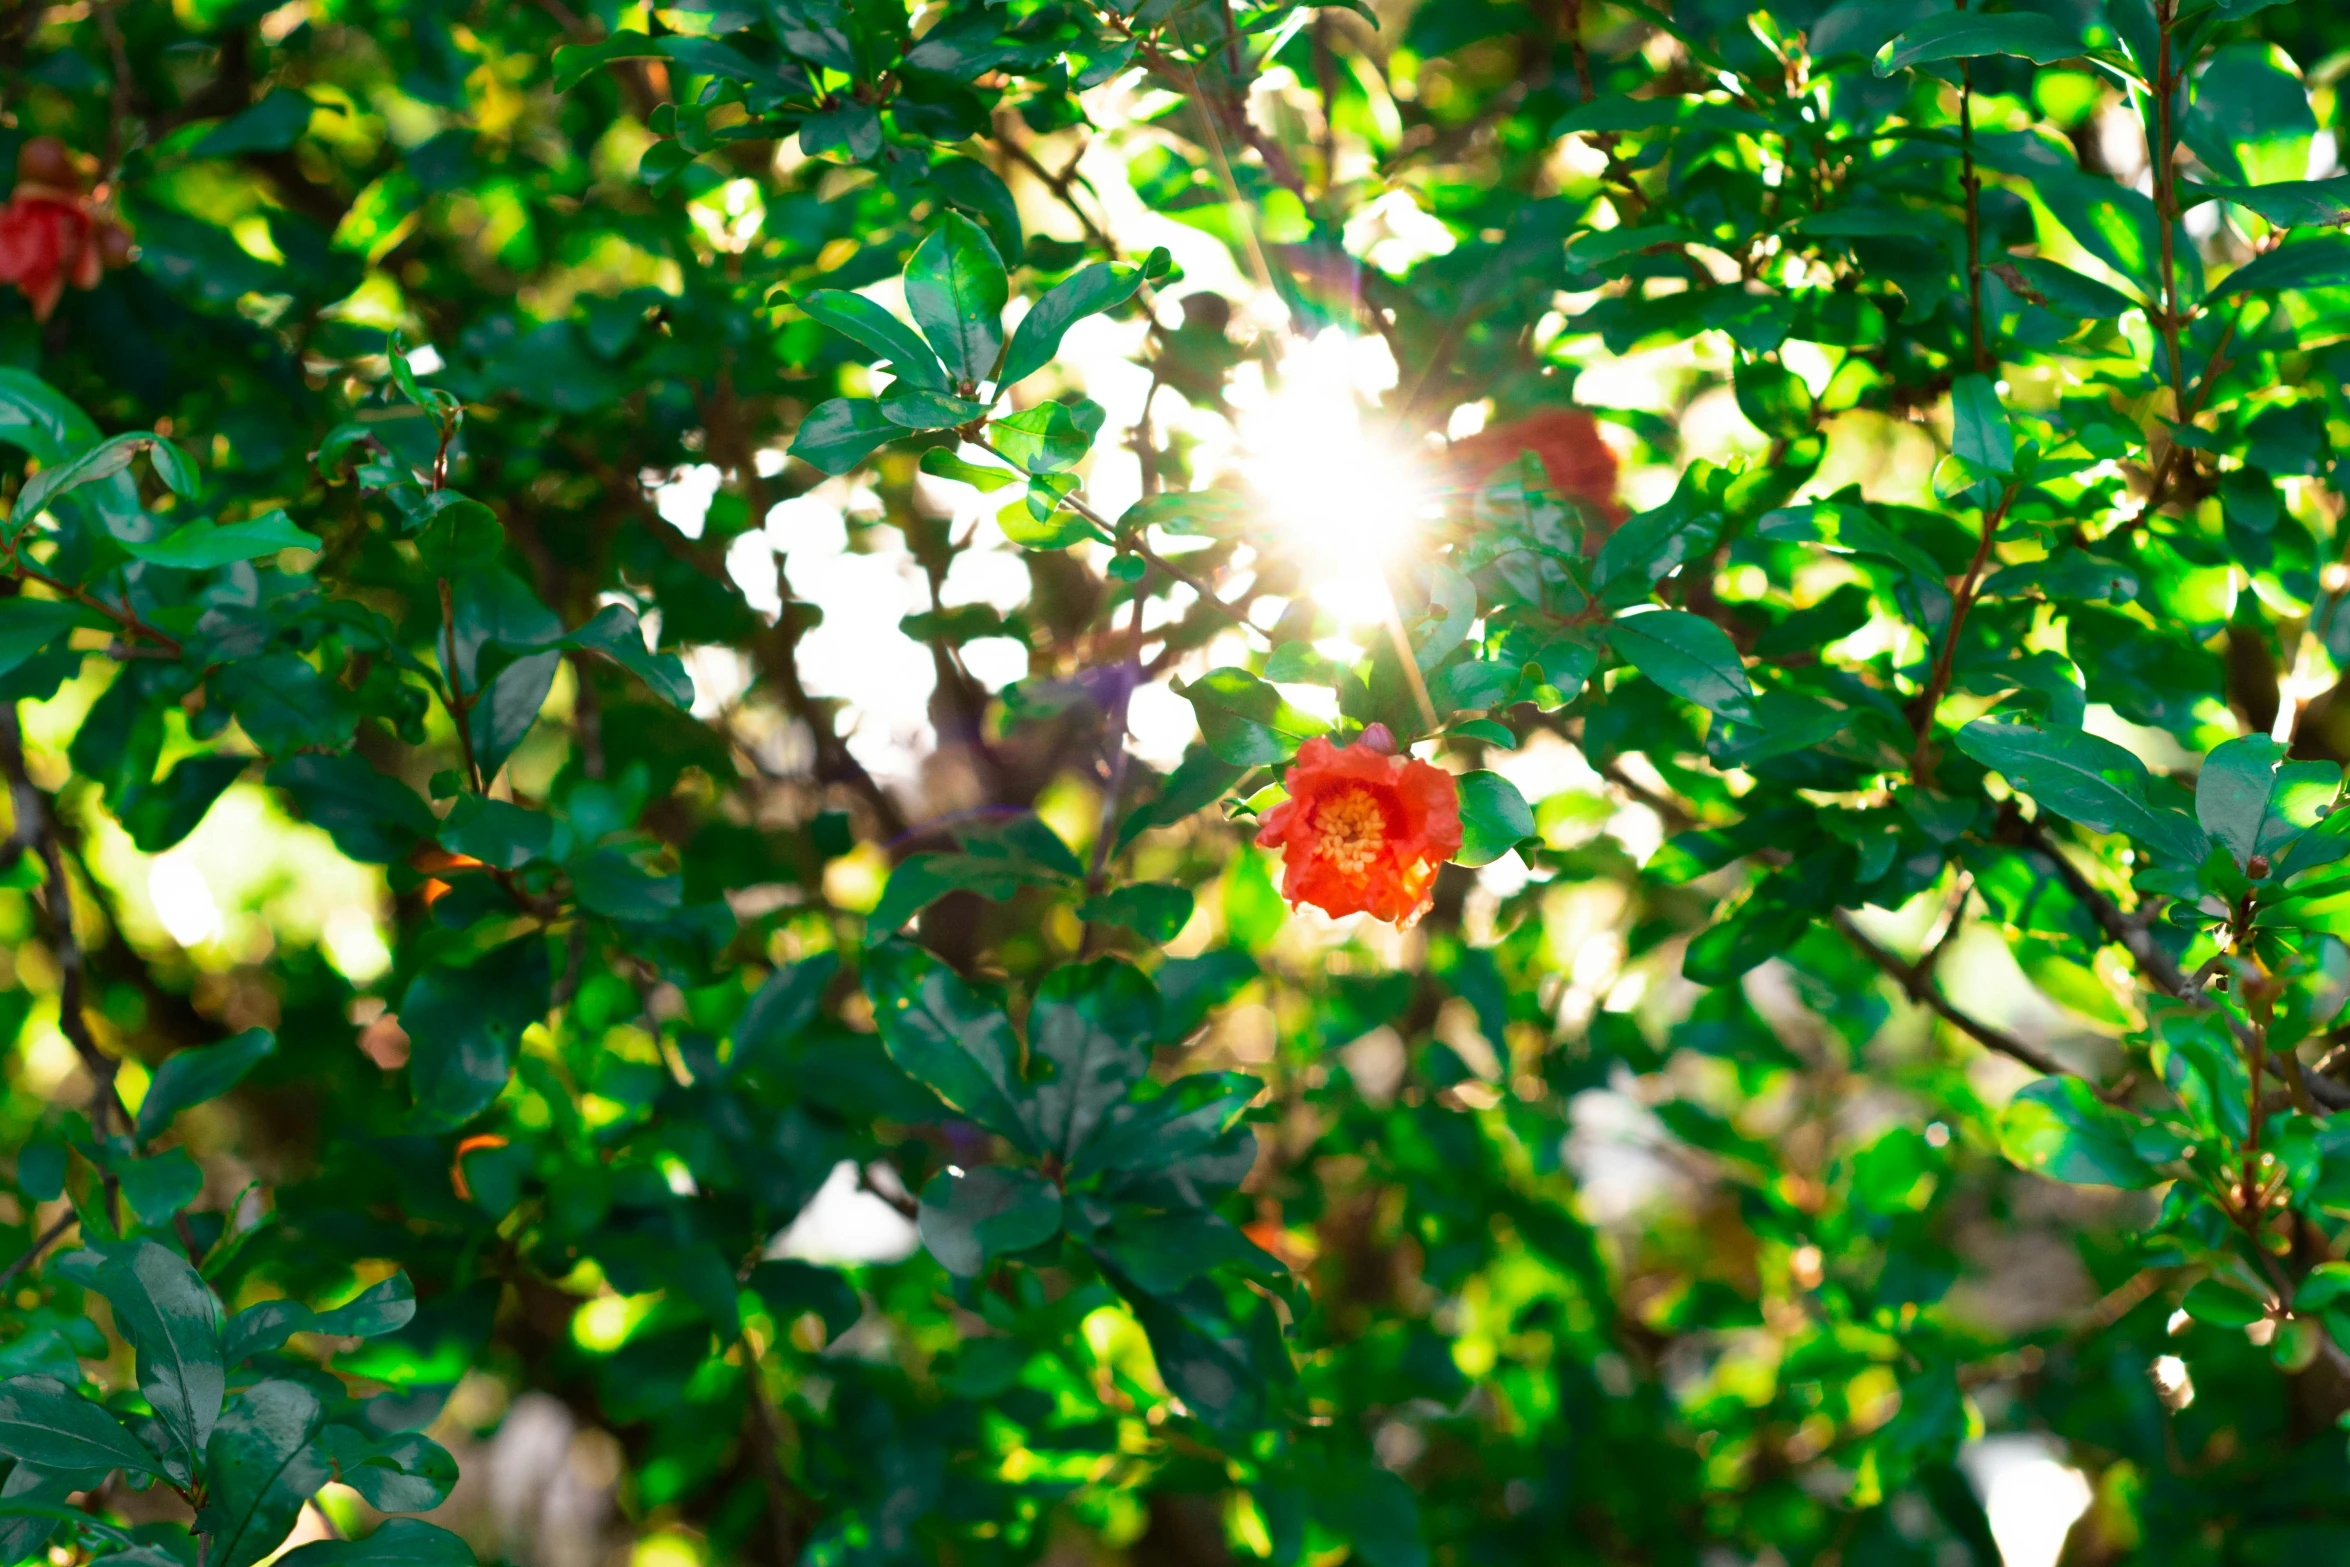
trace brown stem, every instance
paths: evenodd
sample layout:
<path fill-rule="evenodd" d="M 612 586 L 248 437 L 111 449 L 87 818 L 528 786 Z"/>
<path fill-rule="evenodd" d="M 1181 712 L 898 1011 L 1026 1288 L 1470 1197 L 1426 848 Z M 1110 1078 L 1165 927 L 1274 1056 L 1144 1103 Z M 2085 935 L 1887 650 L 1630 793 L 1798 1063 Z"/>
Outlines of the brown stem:
<path fill-rule="evenodd" d="M 148 638 L 176 658 L 183 652 L 180 641 L 147 624 L 127 608 L 117 606 L 81 587 L 67 583 L 44 572 L 23 560 L 13 543 L 6 547 L 8 568 L 24 578 L 38 583 L 58 594 L 97 611 L 116 622 L 127 635 Z"/>
<path fill-rule="evenodd" d="M 78 1215 L 70 1208 L 39 1236 L 26 1251 L 0 1271 L 0 1288 L 4 1288 L 36 1260 L 77 1222 Z"/>
<path fill-rule="evenodd" d="M 101 1052 L 89 1027 L 84 1001 L 85 958 L 74 930 L 72 893 L 48 797 L 31 779 L 26 764 L 21 725 L 15 703 L 0 704 L 0 769 L 7 774 L 15 820 L 13 843 L 40 856 L 44 872 L 44 895 L 38 904 L 59 968 L 59 1025 L 93 1082 L 91 1121 L 101 1138 L 118 1125 L 127 1128 L 132 1122 L 116 1091 L 116 1064 Z M 115 1178 L 107 1176 L 110 1199 Z"/>
<path fill-rule="evenodd" d="M 2173 57 L 2173 32 L 2177 0 L 2157 0 L 2156 8 L 2159 39 L 2156 79 L 2156 131 L 2154 152 L 2154 194 L 2158 217 L 2163 305 L 2160 322 L 2168 354 L 2174 413 L 2182 426 L 2189 420 L 2181 339 L 2184 308 L 2177 280 L 2175 252 L 2175 232 L 2180 214 L 2176 191 L 2176 137 L 2172 114 L 2179 81 Z"/>
<path fill-rule="evenodd" d="M 446 652 L 444 701 L 453 721 L 470 784 L 476 794 L 486 794 L 487 784 L 476 756 L 470 733 L 469 711 L 474 699 L 463 691 L 458 670 L 453 611 L 453 590 L 449 580 L 443 576 L 438 583 L 439 596 L 444 619 L 444 639 Z"/>
<path fill-rule="evenodd" d="M 1978 372 L 1988 374 L 1994 366 L 1985 339 L 1983 312 L 1983 268 L 1981 256 L 1980 181 L 1975 162 L 1972 104 L 1972 61 L 1962 63 L 1960 106 L 1962 162 L 1962 184 L 1965 205 L 1970 341 L 1973 365 Z M 1960 0 L 1960 10 L 1965 9 L 1965 0 Z"/>
<path fill-rule="evenodd" d="M 2049 837 L 2042 822 L 2021 822 L 2021 837 L 2049 860 L 2070 894 L 2088 910 L 2109 939 L 2124 948 L 2149 981 L 2166 995 L 2194 1000 L 2176 965 L 2138 921 L 2123 913 L 2113 900 L 2095 887 Z"/>
<path fill-rule="evenodd" d="M 1912 780 L 1921 785 L 1931 785 L 1934 758 L 1931 743 L 1934 717 L 1951 679 L 1956 650 L 1963 626 L 1995 544 L 1997 531 L 2019 487 L 2010 483 L 1995 506 L 1985 512 L 1978 549 L 1953 598 L 1950 624 L 1927 689 L 1919 697 L 1914 728 L 1916 741 L 1910 764 Z"/>
<path fill-rule="evenodd" d="M 2020 1038 L 1960 1011 L 1936 989 L 1921 965 L 1908 962 L 1870 938 L 1847 914 L 1840 910 L 1831 914 L 1831 922 L 1864 956 L 1899 983 L 1912 1000 L 1927 1007 L 1989 1049 L 2008 1056 L 2046 1075 L 2075 1077 L 2087 1082 L 2088 1078 Z"/>

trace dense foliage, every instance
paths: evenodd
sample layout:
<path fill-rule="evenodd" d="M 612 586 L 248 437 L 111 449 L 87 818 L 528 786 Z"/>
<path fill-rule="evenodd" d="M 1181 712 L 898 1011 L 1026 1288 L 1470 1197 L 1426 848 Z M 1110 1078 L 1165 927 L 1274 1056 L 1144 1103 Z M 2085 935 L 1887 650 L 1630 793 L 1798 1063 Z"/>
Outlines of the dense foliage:
<path fill-rule="evenodd" d="M 2350 194 L 2336 142 L 2350 19 L 2322 0 L 1422 0 L 766 0 L 651 8 L 608 0 L 87 0 L 0 9 L 0 730 L 13 826 L 0 883 L 4 1282 L 0 1322 L 0 1558 L 168 1567 L 415 1562 L 1217 1562 L 2022 1563 L 2202 1564 L 2324 1560 L 2350 1544 L 2349 1104 L 2349 537 L 2334 445 L 2350 414 Z M 2028 1453 L 2041 1513 L 2002 1504 L 1994 1454 Z"/>

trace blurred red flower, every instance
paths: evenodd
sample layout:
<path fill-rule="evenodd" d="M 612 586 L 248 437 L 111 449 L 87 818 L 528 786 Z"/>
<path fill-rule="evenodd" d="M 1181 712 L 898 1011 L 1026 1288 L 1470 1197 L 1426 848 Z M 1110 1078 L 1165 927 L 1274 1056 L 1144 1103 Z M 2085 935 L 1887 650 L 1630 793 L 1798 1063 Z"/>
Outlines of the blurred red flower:
<path fill-rule="evenodd" d="M 1319 738 L 1307 741 L 1284 777 L 1290 797 L 1266 815 L 1256 843 L 1284 849 L 1283 895 L 1293 907 L 1309 903 L 1336 917 L 1362 912 L 1408 927 L 1430 906 L 1437 869 L 1459 851 L 1463 841 L 1454 776 L 1433 765 L 1396 754 L 1394 738 L 1383 725 L 1372 725 L 1356 742 L 1341 748 Z"/>
<path fill-rule="evenodd" d="M 71 153 L 54 137 L 28 141 L 19 153 L 18 178 L 6 204 L 0 207 L 0 283 L 13 284 L 29 300 L 36 320 L 47 321 L 68 283 L 85 290 L 94 287 L 107 266 L 120 266 L 130 258 L 130 235 L 99 203 L 83 193 Z"/>
<path fill-rule="evenodd" d="M 1619 463 L 1600 435 L 1595 418 L 1579 408 L 1549 407 L 1451 443 L 1448 458 L 1461 487 L 1473 489 L 1529 450 L 1538 458 L 1552 489 L 1562 496 L 1582 501 L 1611 526 L 1622 521 L 1625 514 L 1616 498 Z"/>

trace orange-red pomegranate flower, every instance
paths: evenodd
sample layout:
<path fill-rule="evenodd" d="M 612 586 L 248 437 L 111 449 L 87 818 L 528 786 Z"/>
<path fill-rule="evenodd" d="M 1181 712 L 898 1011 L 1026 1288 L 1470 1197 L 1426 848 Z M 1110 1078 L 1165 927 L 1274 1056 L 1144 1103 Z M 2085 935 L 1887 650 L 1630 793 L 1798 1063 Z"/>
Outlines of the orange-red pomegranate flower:
<path fill-rule="evenodd" d="M 1283 894 L 1293 907 L 1309 903 L 1336 917 L 1362 912 L 1409 927 L 1429 908 L 1436 872 L 1463 844 L 1454 776 L 1433 765 L 1396 754 L 1394 738 L 1383 725 L 1373 725 L 1355 742 L 1342 748 L 1318 738 L 1305 743 L 1284 779 L 1290 797 L 1267 814 L 1257 839 L 1259 846 L 1284 849 Z"/>
<path fill-rule="evenodd" d="M 37 320 L 47 321 L 68 284 L 85 290 L 95 287 L 106 267 L 123 265 L 130 256 L 130 236 L 97 199 L 84 195 L 69 152 L 53 138 L 35 138 L 20 149 L 18 181 L 0 212 L 0 283 L 14 284 L 26 297 Z"/>

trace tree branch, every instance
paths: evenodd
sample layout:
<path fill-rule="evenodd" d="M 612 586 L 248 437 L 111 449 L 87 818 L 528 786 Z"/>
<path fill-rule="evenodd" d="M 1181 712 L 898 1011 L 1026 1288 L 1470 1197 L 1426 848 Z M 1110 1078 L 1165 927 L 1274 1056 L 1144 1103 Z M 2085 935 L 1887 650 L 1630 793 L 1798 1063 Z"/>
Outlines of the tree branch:
<path fill-rule="evenodd" d="M 1831 915 L 1831 922 L 1862 954 L 1901 984 L 1906 994 L 1915 1002 L 1924 1005 L 1987 1048 L 2021 1062 L 2046 1075 L 2074 1077 L 2088 1083 L 2088 1078 L 2030 1043 L 1961 1011 L 1935 988 L 1923 964 L 1913 964 L 1876 942 L 1840 909 Z"/>

